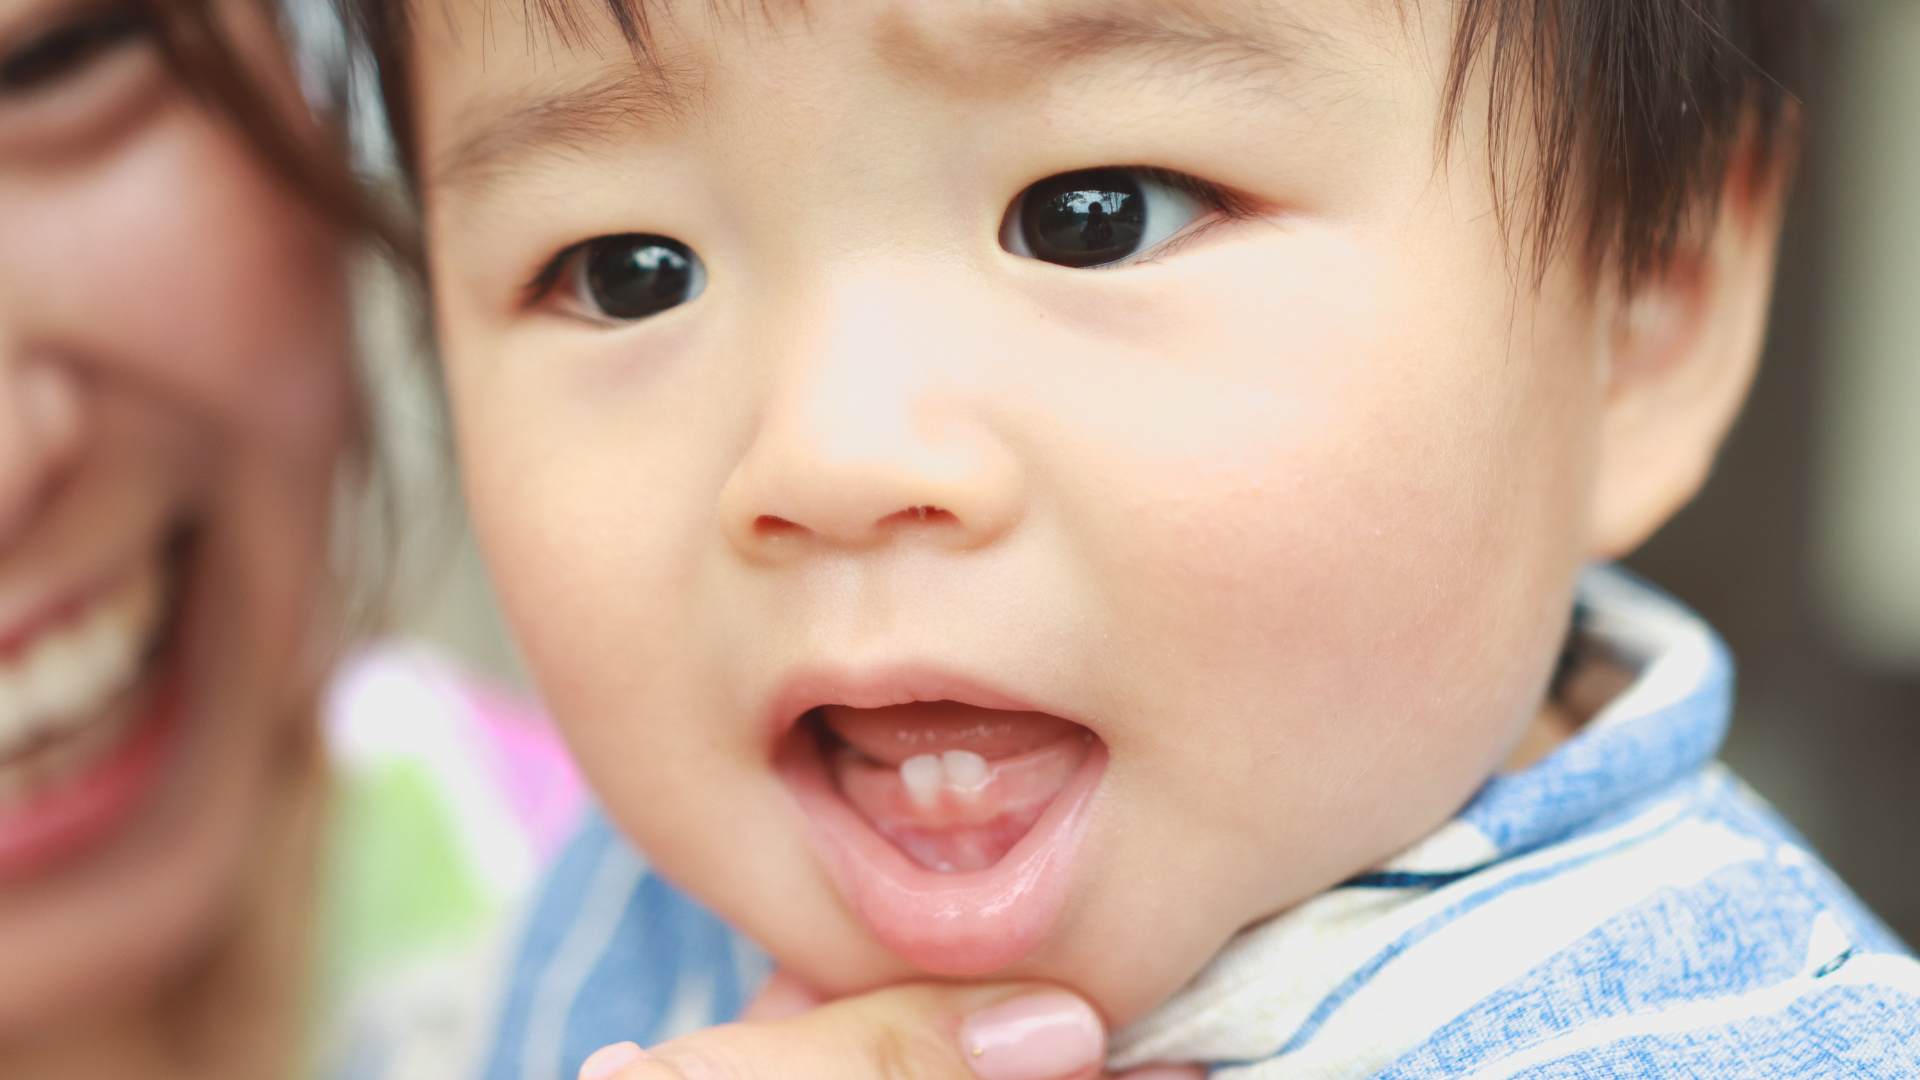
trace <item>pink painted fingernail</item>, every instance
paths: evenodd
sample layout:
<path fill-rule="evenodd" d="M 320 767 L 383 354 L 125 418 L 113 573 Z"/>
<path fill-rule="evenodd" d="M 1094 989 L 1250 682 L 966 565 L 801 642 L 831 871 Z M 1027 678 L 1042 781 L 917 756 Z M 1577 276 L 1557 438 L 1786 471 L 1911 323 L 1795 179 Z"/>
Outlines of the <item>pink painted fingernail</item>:
<path fill-rule="evenodd" d="M 968 1016 L 961 1027 L 961 1050 L 980 1080 L 1058 1080 L 1097 1068 L 1105 1056 L 1105 1030 L 1091 1007 L 1075 996 L 1056 990 L 1022 996 L 987 1008 Z"/>
<path fill-rule="evenodd" d="M 606 1046 L 592 1054 L 582 1065 L 579 1075 L 580 1080 L 606 1080 L 626 1066 L 647 1056 L 645 1051 L 636 1044 L 629 1041 Z"/>

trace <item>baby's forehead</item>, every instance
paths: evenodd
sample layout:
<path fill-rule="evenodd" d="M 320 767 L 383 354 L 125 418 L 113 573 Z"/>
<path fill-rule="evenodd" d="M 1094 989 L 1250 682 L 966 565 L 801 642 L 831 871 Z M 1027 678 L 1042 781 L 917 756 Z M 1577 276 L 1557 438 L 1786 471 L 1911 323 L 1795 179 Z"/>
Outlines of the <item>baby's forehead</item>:
<path fill-rule="evenodd" d="M 610 32 L 651 52 L 672 52 L 676 45 L 744 37 L 789 38 L 794 35 L 859 26 L 871 33 L 877 51 L 920 72 L 937 73 L 950 67 L 987 65 L 1010 58 L 1064 60 L 1106 53 L 1121 45 L 1180 54 L 1209 47 L 1227 54 L 1250 51 L 1274 60 L 1306 52 L 1361 15 L 1404 10 L 1386 0 L 896 0 L 488 0 L 442 0 L 449 4 L 491 9 L 488 18 L 502 17 L 581 43 Z M 551 46 L 550 33 L 534 33 L 528 42 L 543 50 Z"/>
<path fill-rule="evenodd" d="M 454 84 L 450 98 L 426 108 L 428 181 L 509 154 L 527 139 L 563 139 L 609 125 L 664 124 L 695 116 L 718 84 L 756 67 L 764 82 L 781 63 L 806 64 L 808 48 L 830 38 L 842 44 L 829 61 L 842 76 L 888 79 L 918 94 L 968 101 L 1028 98 L 1061 83 L 1111 82 L 1117 101 L 1129 88 L 1152 89 L 1162 102 L 1199 90 L 1215 102 L 1240 94 L 1252 99 L 1350 92 L 1352 77 L 1379 73 L 1382 47 L 1404 50 L 1417 34 L 1417 15 L 1385 0 L 827 0 L 674 0 L 417 0 L 444 5 L 444 18 L 417 18 L 419 59 L 429 83 Z"/>

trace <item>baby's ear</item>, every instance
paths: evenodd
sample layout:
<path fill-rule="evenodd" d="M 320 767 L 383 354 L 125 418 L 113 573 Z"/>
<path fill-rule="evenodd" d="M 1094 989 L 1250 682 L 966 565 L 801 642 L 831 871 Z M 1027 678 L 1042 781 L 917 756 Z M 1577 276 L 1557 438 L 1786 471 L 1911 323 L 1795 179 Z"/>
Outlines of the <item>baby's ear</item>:
<path fill-rule="evenodd" d="M 1626 555 L 1644 541 L 1699 490 L 1751 384 L 1765 336 L 1783 198 L 1781 181 L 1756 183 L 1751 169 L 1736 168 L 1722 199 L 1715 228 L 1697 244 L 1683 246 L 1663 274 L 1645 280 L 1630 297 L 1611 303 L 1612 327 L 1592 518 L 1591 555 L 1606 560 Z"/>

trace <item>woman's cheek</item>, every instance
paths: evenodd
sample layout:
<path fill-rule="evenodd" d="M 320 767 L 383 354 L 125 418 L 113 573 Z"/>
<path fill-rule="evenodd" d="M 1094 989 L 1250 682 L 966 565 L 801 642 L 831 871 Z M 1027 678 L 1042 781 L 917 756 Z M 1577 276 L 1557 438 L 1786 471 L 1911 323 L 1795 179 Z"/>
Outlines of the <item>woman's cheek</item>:
<path fill-rule="evenodd" d="M 346 287 L 340 248 L 321 225 L 216 122 L 183 101 L 169 109 L 72 195 L 63 219 L 86 224 L 69 232 L 76 272 L 57 300 L 75 316 L 68 324 L 99 326 L 102 355 L 149 366 L 151 378 L 180 392 L 227 423 L 275 442 L 331 453 L 348 419 L 350 390 L 341 357 L 349 352 Z"/>

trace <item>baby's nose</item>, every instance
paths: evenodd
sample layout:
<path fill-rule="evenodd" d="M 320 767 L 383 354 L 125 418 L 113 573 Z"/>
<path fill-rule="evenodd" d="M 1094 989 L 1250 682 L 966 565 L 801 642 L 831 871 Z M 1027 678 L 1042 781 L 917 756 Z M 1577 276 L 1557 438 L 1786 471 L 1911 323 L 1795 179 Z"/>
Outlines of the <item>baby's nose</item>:
<path fill-rule="evenodd" d="M 1018 513 L 1020 480 L 1013 456 L 963 416 L 951 415 L 930 402 L 921 407 L 868 394 L 848 394 L 793 402 L 766 419 L 753 445 L 722 491 L 722 517 L 730 539 L 742 552 L 765 557 L 796 546 L 870 547 L 913 537 L 962 550 L 990 544 L 1011 527 Z"/>
<path fill-rule="evenodd" d="M 863 548 L 910 540 L 959 549 L 983 547 L 1006 533 L 1020 516 L 1023 488 L 1020 462 L 991 420 L 991 393 L 957 349 L 967 348 L 955 335 L 943 335 L 940 313 L 923 309 L 924 290 L 877 287 L 840 295 L 814 346 L 795 348 L 760 419 L 753 441 L 720 496 L 723 526 L 735 548 L 758 559 L 816 547 Z"/>

